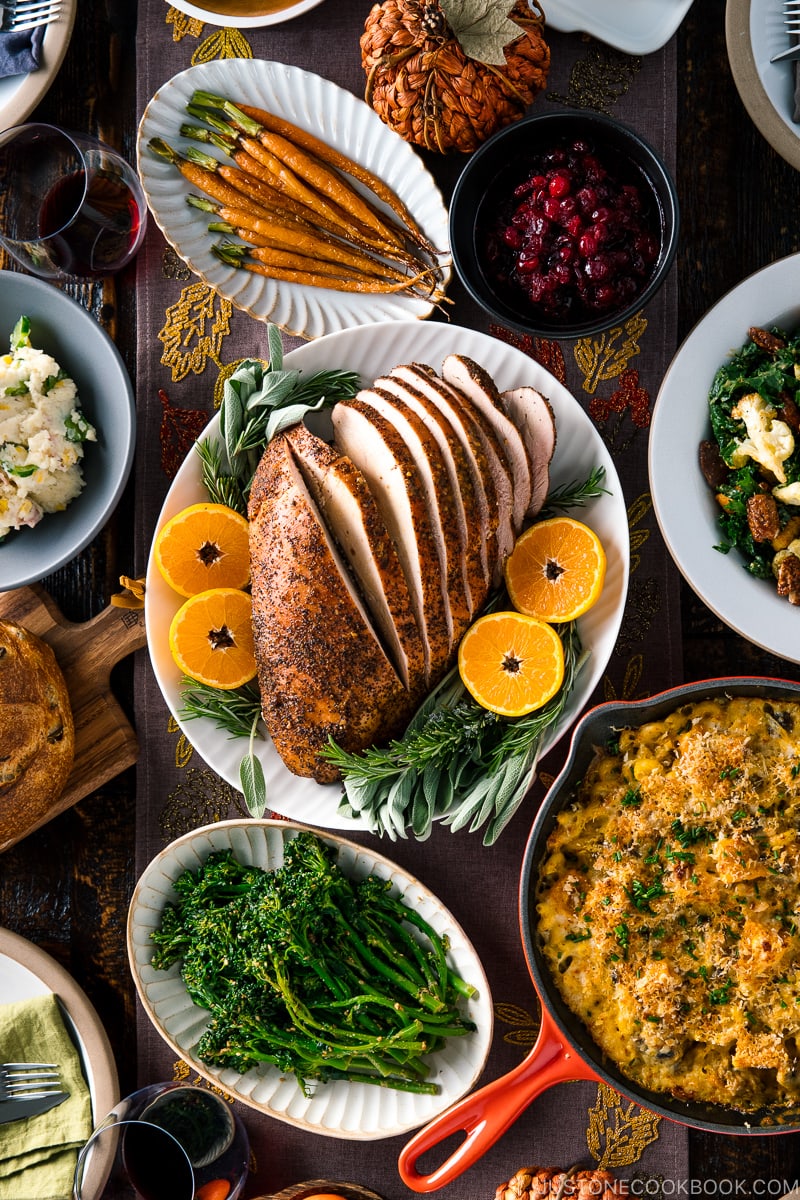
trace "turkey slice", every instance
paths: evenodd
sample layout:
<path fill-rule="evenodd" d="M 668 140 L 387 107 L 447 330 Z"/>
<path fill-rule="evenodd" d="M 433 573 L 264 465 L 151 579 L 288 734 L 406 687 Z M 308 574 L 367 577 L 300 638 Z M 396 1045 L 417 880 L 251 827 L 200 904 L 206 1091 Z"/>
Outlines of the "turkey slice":
<path fill-rule="evenodd" d="M 461 396 L 445 384 L 431 367 L 425 364 L 412 363 L 396 366 L 389 374 L 414 386 L 435 405 L 455 434 L 465 453 L 477 499 L 482 532 L 485 566 L 490 582 L 497 583 L 501 566 L 501 546 L 506 554 L 513 543 L 513 532 L 511 528 L 511 483 L 505 468 L 488 435 L 483 435 Z"/>
<path fill-rule="evenodd" d="M 355 752 L 400 734 L 413 713 L 414 703 L 388 659 L 335 544 L 305 484 L 286 437 L 280 433 L 267 446 L 255 474 L 248 505 L 253 603 L 253 625 L 263 716 L 275 748 L 290 772 L 326 783 L 338 779 L 338 772 L 321 755 L 331 737 L 344 749 Z"/>
<path fill-rule="evenodd" d="M 406 688 L 418 698 L 424 686 L 425 675 L 423 643 L 413 615 L 408 589 L 398 556 L 365 478 L 351 461 L 301 423 L 286 430 L 286 436 L 309 488 L 327 525 L 353 574 L 378 632 Z"/>
<path fill-rule="evenodd" d="M 457 644 L 470 624 L 471 608 L 466 589 L 463 552 L 458 530 L 457 506 L 446 465 L 437 441 L 421 419 L 402 399 L 378 387 L 374 387 L 359 390 L 357 399 L 374 410 L 394 427 L 408 449 L 422 483 L 431 528 L 434 534 L 448 607 L 447 618 L 451 649 Z"/>
<path fill-rule="evenodd" d="M 430 520 L 424 488 L 411 453 L 393 425 L 373 409 L 357 399 L 340 401 L 332 410 L 335 445 L 352 461 L 365 477 L 394 543 L 406 578 L 414 614 L 423 639 L 427 682 L 437 679 L 450 663 L 451 638 L 449 606 L 443 574 L 440 566 L 437 539 Z"/>
<path fill-rule="evenodd" d="M 397 376 L 391 374 L 375 379 L 375 387 L 396 397 L 418 416 L 435 440 L 446 469 L 454 504 L 462 573 L 470 618 L 480 610 L 487 597 L 489 579 L 480 509 L 480 500 L 467 456 L 453 429 L 435 403 L 417 387 Z M 488 508 L 484 496 L 483 505 Z"/>
<path fill-rule="evenodd" d="M 490 375 L 470 357 L 452 354 L 446 357 L 442 365 L 441 374 L 445 381 L 463 393 L 495 430 L 513 481 L 513 523 L 516 534 L 520 532 L 531 501 L 532 487 L 531 466 L 526 445 L 521 432 L 502 408 L 499 393 Z"/>
<path fill-rule="evenodd" d="M 521 432 L 527 448 L 531 465 L 532 493 L 527 515 L 531 519 L 538 514 L 548 494 L 550 479 L 550 465 L 556 446 L 557 437 L 555 417 L 551 404 L 541 393 L 531 386 L 523 386 L 500 393 L 500 399 L 503 409 Z"/>

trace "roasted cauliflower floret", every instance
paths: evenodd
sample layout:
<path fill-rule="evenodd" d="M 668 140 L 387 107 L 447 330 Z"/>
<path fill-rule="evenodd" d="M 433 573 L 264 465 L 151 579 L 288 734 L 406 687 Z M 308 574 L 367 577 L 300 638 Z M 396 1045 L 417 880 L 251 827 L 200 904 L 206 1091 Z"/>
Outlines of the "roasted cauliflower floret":
<path fill-rule="evenodd" d="M 735 469 L 744 466 L 748 458 L 752 459 L 774 475 L 780 484 L 787 484 L 783 463 L 793 454 L 795 445 L 794 436 L 789 426 L 777 418 L 776 410 L 756 392 L 743 396 L 731 411 L 731 416 L 744 422 L 748 434 L 737 446 L 730 458 L 730 465 Z"/>

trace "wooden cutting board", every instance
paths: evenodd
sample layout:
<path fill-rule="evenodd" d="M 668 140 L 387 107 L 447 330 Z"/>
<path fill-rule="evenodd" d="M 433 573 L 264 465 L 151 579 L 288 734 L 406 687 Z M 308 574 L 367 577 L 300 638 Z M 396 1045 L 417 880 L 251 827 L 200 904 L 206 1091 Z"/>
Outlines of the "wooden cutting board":
<path fill-rule="evenodd" d="M 134 730 L 111 690 L 110 671 L 122 658 L 145 645 L 144 611 L 110 606 L 89 621 L 81 623 L 67 621 L 49 594 L 37 584 L 9 591 L 0 592 L 0 619 L 16 623 L 42 638 L 52 648 L 66 680 L 72 706 L 75 728 L 75 757 L 73 769 L 62 794 L 55 800 L 47 813 L 27 828 L 20 829 L 13 841 L 4 844 L 6 849 L 113 778 L 135 762 L 138 756 L 138 741 Z"/>

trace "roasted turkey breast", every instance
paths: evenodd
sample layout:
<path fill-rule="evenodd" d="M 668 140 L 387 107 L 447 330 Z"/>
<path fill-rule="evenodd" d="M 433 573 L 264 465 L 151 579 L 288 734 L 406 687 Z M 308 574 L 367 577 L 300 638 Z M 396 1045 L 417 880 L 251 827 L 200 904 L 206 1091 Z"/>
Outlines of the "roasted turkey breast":
<path fill-rule="evenodd" d="M 330 739 L 351 753 L 389 741 L 403 731 L 421 701 L 454 664 L 460 639 L 502 578 L 504 562 L 526 520 L 539 511 L 549 487 L 549 467 L 556 440 L 554 415 L 545 396 L 526 386 L 500 393 L 492 379 L 472 359 L 450 354 L 438 373 L 426 363 L 401 364 L 331 410 L 331 441 L 325 441 L 301 423 L 276 436 L 265 450 L 253 481 L 249 505 L 254 630 L 263 716 L 277 751 L 290 771 L 327 783 L 338 776 L 322 755 Z"/>
<path fill-rule="evenodd" d="M 338 550 L 303 479 L 286 434 L 278 434 L 269 444 L 256 471 L 248 504 L 252 571 L 253 624 L 263 716 L 275 748 L 290 771 L 323 782 L 333 782 L 339 775 L 320 755 L 331 736 L 345 750 L 356 751 L 401 732 L 413 713 L 415 699 L 401 681 L 386 654 Z"/>

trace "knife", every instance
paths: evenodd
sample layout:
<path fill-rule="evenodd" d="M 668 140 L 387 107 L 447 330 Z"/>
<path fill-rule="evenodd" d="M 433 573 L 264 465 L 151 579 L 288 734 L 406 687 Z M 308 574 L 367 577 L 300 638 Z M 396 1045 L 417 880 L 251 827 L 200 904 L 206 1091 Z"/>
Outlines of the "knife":
<path fill-rule="evenodd" d="M 800 57 L 800 42 L 793 44 L 787 49 L 776 54 L 770 60 L 771 63 L 787 60 L 794 60 Z"/>
<path fill-rule="evenodd" d="M 0 1103 L 0 1125 L 21 1119 L 37 1116 L 63 1103 L 69 1096 L 69 1092 L 57 1092 L 42 1097 L 20 1100 L 8 1100 Z"/>

